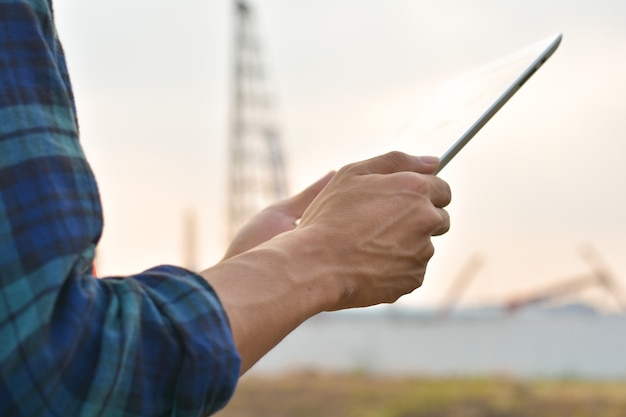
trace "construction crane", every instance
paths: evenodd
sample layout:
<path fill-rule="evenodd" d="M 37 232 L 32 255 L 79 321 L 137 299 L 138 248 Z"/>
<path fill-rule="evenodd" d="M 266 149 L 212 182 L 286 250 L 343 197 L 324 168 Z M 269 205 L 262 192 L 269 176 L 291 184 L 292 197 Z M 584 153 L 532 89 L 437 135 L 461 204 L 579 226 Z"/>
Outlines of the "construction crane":
<path fill-rule="evenodd" d="M 229 147 L 228 236 L 230 240 L 243 224 L 263 207 L 287 195 L 287 181 L 285 173 L 285 164 L 281 140 L 281 133 L 276 120 L 274 100 L 267 86 L 267 78 L 262 59 L 261 43 L 257 31 L 254 11 L 247 1 L 239 0 L 234 2 L 235 21 L 234 29 L 232 96 L 232 104 L 228 143 Z"/>
<path fill-rule="evenodd" d="M 581 250 L 581 255 L 591 267 L 590 272 L 566 278 L 560 281 L 526 293 L 512 297 L 504 302 L 505 312 L 514 313 L 524 308 L 568 295 L 577 293 L 588 288 L 599 287 L 605 291 L 613 300 L 618 311 L 626 313 L 626 294 L 619 282 L 611 272 L 596 250 L 589 245 L 584 245 Z M 475 279 L 478 272 L 484 264 L 484 258 L 477 254 L 471 257 L 465 264 L 446 292 L 436 317 L 443 319 L 447 318 L 458 303 L 467 288 Z"/>
<path fill-rule="evenodd" d="M 535 304 L 547 301 L 569 294 L 575 293 L 587 288 L 600 286 L 613 298 L 619 311 L 626 311 L 626 301 L 623 290 L 615 278 L 597 252 L 591 246 L 587 245 L 582 248 L 581 255 L 590 265 L 592 270 L 591 273 L 583 274 L 565 279 L 560 282 L 508 300 L 505 304 L 507 311 L 514 312 L 522 308 Z"/>

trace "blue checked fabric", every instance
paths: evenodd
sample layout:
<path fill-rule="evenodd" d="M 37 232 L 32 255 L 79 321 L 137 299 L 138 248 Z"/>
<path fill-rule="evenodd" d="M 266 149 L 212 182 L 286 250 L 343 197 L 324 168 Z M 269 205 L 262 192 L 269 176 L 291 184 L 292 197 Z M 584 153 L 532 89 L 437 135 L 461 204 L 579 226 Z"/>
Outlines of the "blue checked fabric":
<path fill-rule="evenodd" d="M 200 277 L 188 271 L 170 266 L 160 266 L 131 277 L 95 279 L 91 268 L 94 250 L 102 231 L 102 215 L 97 186 L 79 144 L 75 107 L 62 49 L 54 27 L 51 2 L 44 0 L 0 0 L 0 417 L 35 416 L 198 416 L 210 414 L 223 406 L 231 396 L 239 374 L 240 362 L 223 308 L 211 287 Z"/>

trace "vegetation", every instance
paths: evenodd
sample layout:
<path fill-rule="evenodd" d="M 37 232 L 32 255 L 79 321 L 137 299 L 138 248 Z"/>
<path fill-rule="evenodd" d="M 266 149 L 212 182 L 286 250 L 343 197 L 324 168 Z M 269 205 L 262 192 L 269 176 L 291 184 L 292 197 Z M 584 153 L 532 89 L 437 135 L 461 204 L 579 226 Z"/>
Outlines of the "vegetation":
<path fill-rule="evenodd" d="M 305 373 L 270 378 L 250 377 L 243 378 L 231 402 L 218 416 L 225 417 L 411 417 L 561 417 L 616 417 L 626 416 L 626 382 L 595 382 L 571 380 L 519 381 L 503 377 L 477 379 L 463 378 L 453 379 L 376 377 L 364 375 L 337 375 Z"/>

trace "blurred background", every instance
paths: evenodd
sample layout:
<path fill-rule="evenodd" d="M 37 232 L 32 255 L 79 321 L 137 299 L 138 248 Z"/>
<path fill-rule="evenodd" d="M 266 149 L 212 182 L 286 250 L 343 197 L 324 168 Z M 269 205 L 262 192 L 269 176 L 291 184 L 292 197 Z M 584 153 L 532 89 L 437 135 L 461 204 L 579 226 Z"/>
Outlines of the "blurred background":
<path fill-rule="evenodd" d="M 261 76 L 249 75 L 243 81 L 259 84 L 271 113 L 269 126 L 279 150 L 285 192 L 292 193 L 346 163 L 374 155 L 410 121 L 429 93 L 437 84 L 556 32 L 565 35 L 558 51 L 440 175 L 452 185 L 451 231 L 435 240 L 436 251 L 423 287 L 394 306 L 314 318 L 259 364 L 259 374 L 300 367 L 451 375 L 502 371 L 517 376 L 576 376 L 626 379 L 626 366 L 618 359 L 626 347 L 623 314 L 626 273 L 625 241 L 626 183 L 626 79 L 626 2 L 615 0 L 602 1 L 374 0 L 270 0 L 246 3 L 247 31 Z M 64 0 L 56 1 L 56 18 L 72 76 L 79 113 L 82 142 L 100 185 L 106 224 L 98 254 L 98 269 L 101 276 L 131 274 L 157 264 L 170 263 L 201 269 L 219 261 L 228 241 L 233 177 L 232 142 L 236 116 L 237 62 L 244 47 L 237 44 L 235 34 L 242 30 L 242 8 L 229 1 L 110 0 L 105 3 Z M 337 356 L 314 355 L 324 344 L 319 334 L 331 334 Z M 421 153 L 417 141 L 407 152 Z M 265 165 L 258 175 L 265 175 L 272 169 Z"/>

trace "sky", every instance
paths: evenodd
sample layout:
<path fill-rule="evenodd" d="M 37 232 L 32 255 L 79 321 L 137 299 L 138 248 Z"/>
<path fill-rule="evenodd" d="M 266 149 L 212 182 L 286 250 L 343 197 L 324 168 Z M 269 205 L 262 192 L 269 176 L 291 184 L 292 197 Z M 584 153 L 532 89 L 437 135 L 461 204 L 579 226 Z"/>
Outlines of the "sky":
<path fill-rule="evenodd" d="M 563 43 L 552 58 L 439 175 L 452 186 L 451 232 L 434 240 L 436 250 L 422 288 L 400 301 L 415 306 L 437 306 L 469 260 L 480 256 L 483 264 L 459 302 L 466 304 L 501 304 L 512 298 L 592 271 L 581 255 L 581 245 L 592 245 L 621 284 L 626 288 L 626 221 L 626 165 L 622 161 L 626 155 L 626 25 L 626 5 L 623 1 L 467 0 L 412 1 L 408 0 L 270 0 L 252 2 L 272 90 L 276 96 L 291 191 L 298 191 L 331 169 L 375 155 L 415 114 L 429 92 L 440 83 L 551 34 L 563 32 Z M 225 0 L 110 0 L 106 2 L 56 0 L 55 9 L 58 30 L 65 49 L 76 96 L 82 143 L 100 186 L 106 224 L 99 248 L 99 275 L 127 275 L 160 264 L 182 264 L 183 216 L 192 210 L 198 219 L 199 263 L 206 268 L 219 261 L 226 245 L 227 139 L 231 75 L 232 3 Z M 616 306 L 597 285 L 575 296 L 610 310 Z M 419 140 L 413 149 L 401 149 L 419 155 Z"/>

